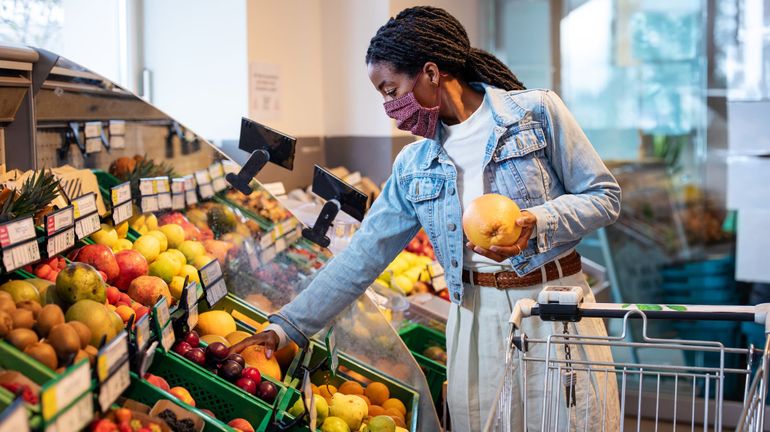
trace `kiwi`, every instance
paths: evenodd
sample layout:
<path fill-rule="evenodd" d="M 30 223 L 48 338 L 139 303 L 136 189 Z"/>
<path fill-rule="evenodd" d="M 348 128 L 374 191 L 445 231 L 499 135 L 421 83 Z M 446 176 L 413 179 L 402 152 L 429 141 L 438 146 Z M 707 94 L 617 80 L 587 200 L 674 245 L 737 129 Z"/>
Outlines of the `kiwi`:
<path fill-rule="evenodd" d="M 56 352 L 52 346 L 44 342 L 37 342 L 27 346 L 24 350 L 25 354 L 26 354 L 53 370 L 58 369 L 58 364 Z"/>
<path fill-rule="evenodd" d="M 92 368 L 95 364 L 98 353 L 98 349 L 91 345 L 87 345 L 84 350 L 88 357 Z"/>
<path fill-rule="evenodd" d="M 61 363 L 69 363 L 69 361 L 80 350 L 81 342 L 77 331 L 72 327 L 66 324 L 58 324 L 51 329 L 46 340 L 55 350 Z"/>
<path fill-rule="evenodd" d="M 38 342 L 38 338 L 34 331 L 24 328 L 18 328 L 20 329 L 15 329 L 9 332 L 6 338 L 6 340 L 20 350 L 24 351 L 26 347 L 30 345 Z"/>
<path fill-rule="evenodd" d="M 16 306 L 12 298 L 0 297 L 0 311 L 4 311 L 10 314 L 11 313 L 16 309 Z"/>
<path fill-rule="evenodd" d="M 22 328 L 31 329 L 34 327 L 35 323 L 33 312 L 27 309 L 17 308 L 11 315 L 13 322 L 13 328 Z"/>
<path fill-rule="evenodd" d="M 68 325 L 74 328 L 78 334 L 80 339 L 81 348 L 85 349 L 91 339 L 92 334 L 90 329 L 84 324 L 78 321 L 69 321 Z"/>
<path fill-rule="evenodd" d="M 4 311 L 0 311 L 0 338 L 5 338 L 7 334 L 11 332 L 13 328 L 13 320 L 11 315 Z"/>
<path fill-rule="evenodd" d="M 65 322 L 63 310 L 58 305 L 50 304 L 42 307 L 37 324 L 36 329 L 40 337 L 47 337 L 51 329 L 58 324 L 62 324 Z"/>
<path fill-rule="evenodd" d="M 87 353 L 83 350 L 79 350 L 75 357 L 73 361 L 73 364 L 76 364 L 81 361 L 85 359 L 89 359 L 89 357 Z"/>
<path fill-rule="evenodd" d="M 18 310 L 19 308 L 26 309 L 32 311 L 35 320 L 37 320 L 41 311 L 42 307 L 40 303 L 36 301 L 32 300 L 26 300 L 28 301 L 23 301 L 16 304 Z"/>

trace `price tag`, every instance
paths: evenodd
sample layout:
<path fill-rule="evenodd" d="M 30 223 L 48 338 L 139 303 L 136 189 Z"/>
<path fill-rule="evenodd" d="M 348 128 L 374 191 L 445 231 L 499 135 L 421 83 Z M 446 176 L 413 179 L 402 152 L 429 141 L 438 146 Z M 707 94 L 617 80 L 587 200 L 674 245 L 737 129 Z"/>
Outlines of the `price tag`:
<path fill-rule="evenodd" d="M 158 195 L 152 195 L 150 196 L 142 196 L 140 203 L 141 210 L 143 213 L 154 212 L 159 211 L 159 202 Z"/>
<path fill-rule="evenodd" d="M 170 209 L 173 207 L 172 196 L 170 193 L 159 193 L 157 196 L 157 200 L 159 209 Z"/>
<path fill-rule="evenodd" d="M 0 224 L 0 244 L 3 248 L 20 243 L 27 240 L 35 238 L 35 230 L 32 216 L 21 219 L 17 219 L 6 223 Z"/>
<path fill-rule="evenodd" d="M 125 148 L 125 129 L 126 125 L 125 121 L 117 120 L 110 120 L 109 124 L 110 144 L 110 149 L 116 149 Z"/>
<path fill-rule="evenodd" d="M 71 205 L 45 216 L 46 235 L 50 236 L 60 231 L 73 226 L 74 224 L 74 207 Z"/>
<path fill-rule="evenodd" d="M 154 178 L 140 178 L 139 188 L 141 196 L 146 196 L 155 195 L 157 192 L 157 187 Z"/>
<path fill-rule="evenodd" d="M 94 414 L 93 399 L 92 393 L 89 391 L 64 413 L 57 418 L 53 424 L 49 424 L 45 429 L 46 432 L 63 432 L 83 430 L 93 418 Z"/>
<path fill-rule="evenodd" d="M 48 237 L 46 244 L 46 250 L 49 257 L 52 257 L 74 246 L 75 242 L 75 230 L 73 226 L 57 234 Z"/>
<path fill-rule="evenodd" d="M 129 385 L 130 383 L 128 362 L 129 358 L 127 338 L 127 333 L 123 331 L 117 336 L 111 342 L 101 349 L 97 357 L 97 377 L 100 383 L 99 390 L 99 401 L 102 411 L 106 411 Z"/>
<path fill-rule="evenodd" d="M 281 196 L 286 194 L 286 192 L 283 182 L 274 182 L 272 183 L 268 183 L 262 184 L 263 189 L 264 189 L 272 195 L 276 197 Z"/>
<path fill-rule="evenodd" d="M 228 159 L 222 161 L 222 163 L 225 174 L 237 174 L 240 170 L 240 166 L 234 162 Z"/>
<path fill-rule="evenodd" d="M 172 194 L 183 194 L 185 191 L 185 179 L 181 178 L 173 178 L 172 181 L 171 186 L 171 190 Z"/>
<path fill-rule="evenodd" d="M 337 371 L 339 363 L 338 357 L 338 353 L 336 345 L 336 337 L 334 332 L 334 328 L 332 327 L 327 334 L 325 339 L 327 352 L 327 357 L 329 364 L 330 369 L 332 376 L 336 376 Z"/>
<path fill-rule="evenodd" d="M 210 165 L 208 169 L 210 177 L 213 179 L 224 177 L 224 170 L 222 165 L 220 162 L 216 162 L 211 165 Z"/>
<path fill-rule="evenodd" d="M 138 351 L 144 351 L 145 348 L 150 339 L 150 328 L 149 315 L 145 315 L 136 322 L 135 337 Z"/>
<path fill-rule="evenodd" d="M 114 206 L 124 203 L 132 199 L 131 191 L 130 182 L 125 182 L 121 184 L 111 188 L 111 201 Z"/>
<path fill-rule="evenodd" d="M 114 207 L 113 208 L 113 213 L 112 215 L 115 226 L 129 219 L 133 216 L 133 204 L 129 201 Z"/>
<path fill-rule="evenodd" d="M 161 344 L 165 351 L 170 351 L 175 343 L 175 337 L 173 327 L 169 322 L 161 331 Z"/>
<path fill-rule="evenodd" d="M 0 432 L 27 432 L 30 430 L 28 413 L 26 409 L 22 398 L 19 397 L 8 407 L 0 414 Z"/>
<path fill-rule="evenodd" d="M 99 217 L 97 213 L 93 213 L 89 215 L 77 220 L 75 224 L 75 232 L 78 239 L 84 238 L 100 229 L 100 221 Z"/>
<path fill-rule="evenodd" d="M 98 400 L 102 412 L 106 412 L 130 385 L 130 373 L 128 359 L 119 366 L 119 369 L 104 382 L 100 384 Z"/>
<path fill-rule="evenodd" d="M 226 189 L 227 187 L 227 183 L 223 177 L 215 177 L 212 182 L 212 186 L 215 192 L 220 192 Z"/>
<path fill-rule="evenodd" d="M 188 310 L 187 315 L 187 325 L 189 329 L 193 329 L 197 326 L 198 320 L 198 305 L 197 303 L 194 305 Z"/>
<path fill-rule="evenodd" d="M 166 297 L 161 297 L 155 305 L 154 307 L 155 317 L 156 323 L 159 328 L 165 327 L 168 322 L 170 318 L 169 308 L 167 302 Z"/>
<path fill-rule="evenodd" d="M 227 295 L 227 288 L 223 277 L 218 280 L 205 288 L 206 300 L 210 307 L 212 307 L 215 305 Z"/>
<path fill-rule="evenodd" d="M 12 271 L 31 263 L 38 261 L 40 258 L 40 251 L 36 240 L 31 240 L 16 246 L 13 246 L 3 249 L 3 263 L 6 270 L 8 272 Z"/>
<path fill-rule="evenodd" d="M 90 389 L 91 379 L 91 370 L 88 361 L 84 360 L 71 368 L 63 374 L 43 386 L 40 399 L 43 418 L 45 421 L 49 421 Z M 71 430 L 80 430 L 76 428 Z"/>
<path fill-rule="evenodd" d="M 155 187 L 156 193 L 167 193 L 171 191 L 170 189 L 169 178 L 166 176 L 155 177 Z"/>
<path fill-rule="evenodd" d="M 197 195 L 194 189 L 192 190 L 186 190 L 185 193 L 185 200 L 188 205 L 192 205 L 197 204 L 198 200 Z"/>
<path fill-rule="evenodd" d="M 103 127 L 101 122 L 95 121 L 97 122 L 89 122 L 85 123 L 84 133 L 86 138 L 100 138 L 102 131 Z"/>
<path fill-rule="evenodd" d="M 174 210 L 181 210 L 185 208 L 185 197 L 184 193 L 180 194 L 176 194 L 172 195 L 172 204 L 171 208 Z"/>
<path fill-rule="evenodd" d="M 211 180 L 210 175 L 208 170 L 200 170 L 195 172 L 195 180 L 198 186 L 200 186 L 204 184 L 210 184 Z"/>
<path fill-rule="evenodd" d="M 183 177 L 184 183 L 184 187 L 185 191 L 195 190 L 196 186 L 196 181 L 194 176 L 192 175 L 187 175 Z"/>
<path fill-rule="evenodd" d="M 202 199 L 208 199 L 214 196 L 215 192 L 211 184 L 199 184 L 198 188 L 199 190 L 200 195 Z"/>
<path fill-rule="evenodd" d="M 213 284 L 217 280 L 222 277 L 223 274 L 218 260 L 214 259 L 199 270 L 200 279 L 205 289 L 208 285 Z"/>
<path fill-rule="evenodd" d="M 197 283 L 194 281 L 190 281 L 185 288 L 185 301 L 183 307 L 188 310 L 198 303 L 198 294 Z"/>
<path fill-rule="evenodd" d="M 125 137 L 123 136 L 110 136 L 110 148 L 113 149 L 120 149 L 125 148 Z"/>

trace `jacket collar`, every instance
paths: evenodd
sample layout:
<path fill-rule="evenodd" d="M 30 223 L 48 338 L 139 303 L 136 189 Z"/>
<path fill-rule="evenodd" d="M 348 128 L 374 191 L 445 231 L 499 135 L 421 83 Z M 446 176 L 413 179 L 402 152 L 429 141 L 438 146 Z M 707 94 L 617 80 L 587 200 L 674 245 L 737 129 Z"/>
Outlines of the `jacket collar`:
<path fill-rule="evenodd" d="M 495 121 L 498 127 L 507 128 L 521 120 L 526 115 L 527 111 L 515 102 L 510 92 L 484 83 L 475 82 L 469 84 L 474 88 L 480 91 L 484 91 L 486 96 L 485 100 L 489 103 Z M 443 132 L 443 127 L 439 124 L 436 131 L 436 135 L 431 139 L 426 139 L 426 144 L 428 148 L 427 156 L 423 161 L 421 165 L 421 169 L 427 169 L 433 161 L 437 159 L 442 153 L 441 139 Z"/>

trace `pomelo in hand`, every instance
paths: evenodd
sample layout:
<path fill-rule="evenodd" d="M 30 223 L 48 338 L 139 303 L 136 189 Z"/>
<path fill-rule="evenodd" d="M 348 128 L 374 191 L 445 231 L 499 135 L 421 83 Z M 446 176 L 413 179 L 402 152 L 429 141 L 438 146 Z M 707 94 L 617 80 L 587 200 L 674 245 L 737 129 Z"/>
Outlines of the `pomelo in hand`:
<path fill-rule="evenodd" d="M 509 198 L 498 194 L 485 194 L 476 199 L 465 209 L 462 220 L 463 229 L 466 236 L 470 242 L 485 249 L 489 249 L 493 246 L 513 246 L 520 235 L 521 229 L 515 221 L 521 216 L 521 211 L 517 204 Z"/>

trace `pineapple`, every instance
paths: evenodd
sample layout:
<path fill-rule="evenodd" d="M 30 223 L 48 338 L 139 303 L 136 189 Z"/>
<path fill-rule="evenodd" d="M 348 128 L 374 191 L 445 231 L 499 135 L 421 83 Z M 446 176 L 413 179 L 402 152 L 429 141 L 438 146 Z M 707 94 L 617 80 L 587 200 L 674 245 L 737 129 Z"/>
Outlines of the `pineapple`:
<path fill-rule="evenodd" d="M 21 187 L 18 191 L 13 191 L 9 189 L 4 189 L 0 194 L 0 200 L 2 203 L 0 206 L 0 222 L 5 222 L 17 218 L 35 215 L 35 224 L 40 224 L 44 215 L 52 211 L 50 204 L 57 197 L 59 186 L 58 181 L 50 170 L 42 170 L 35 173 L 24 181 Z"/>

